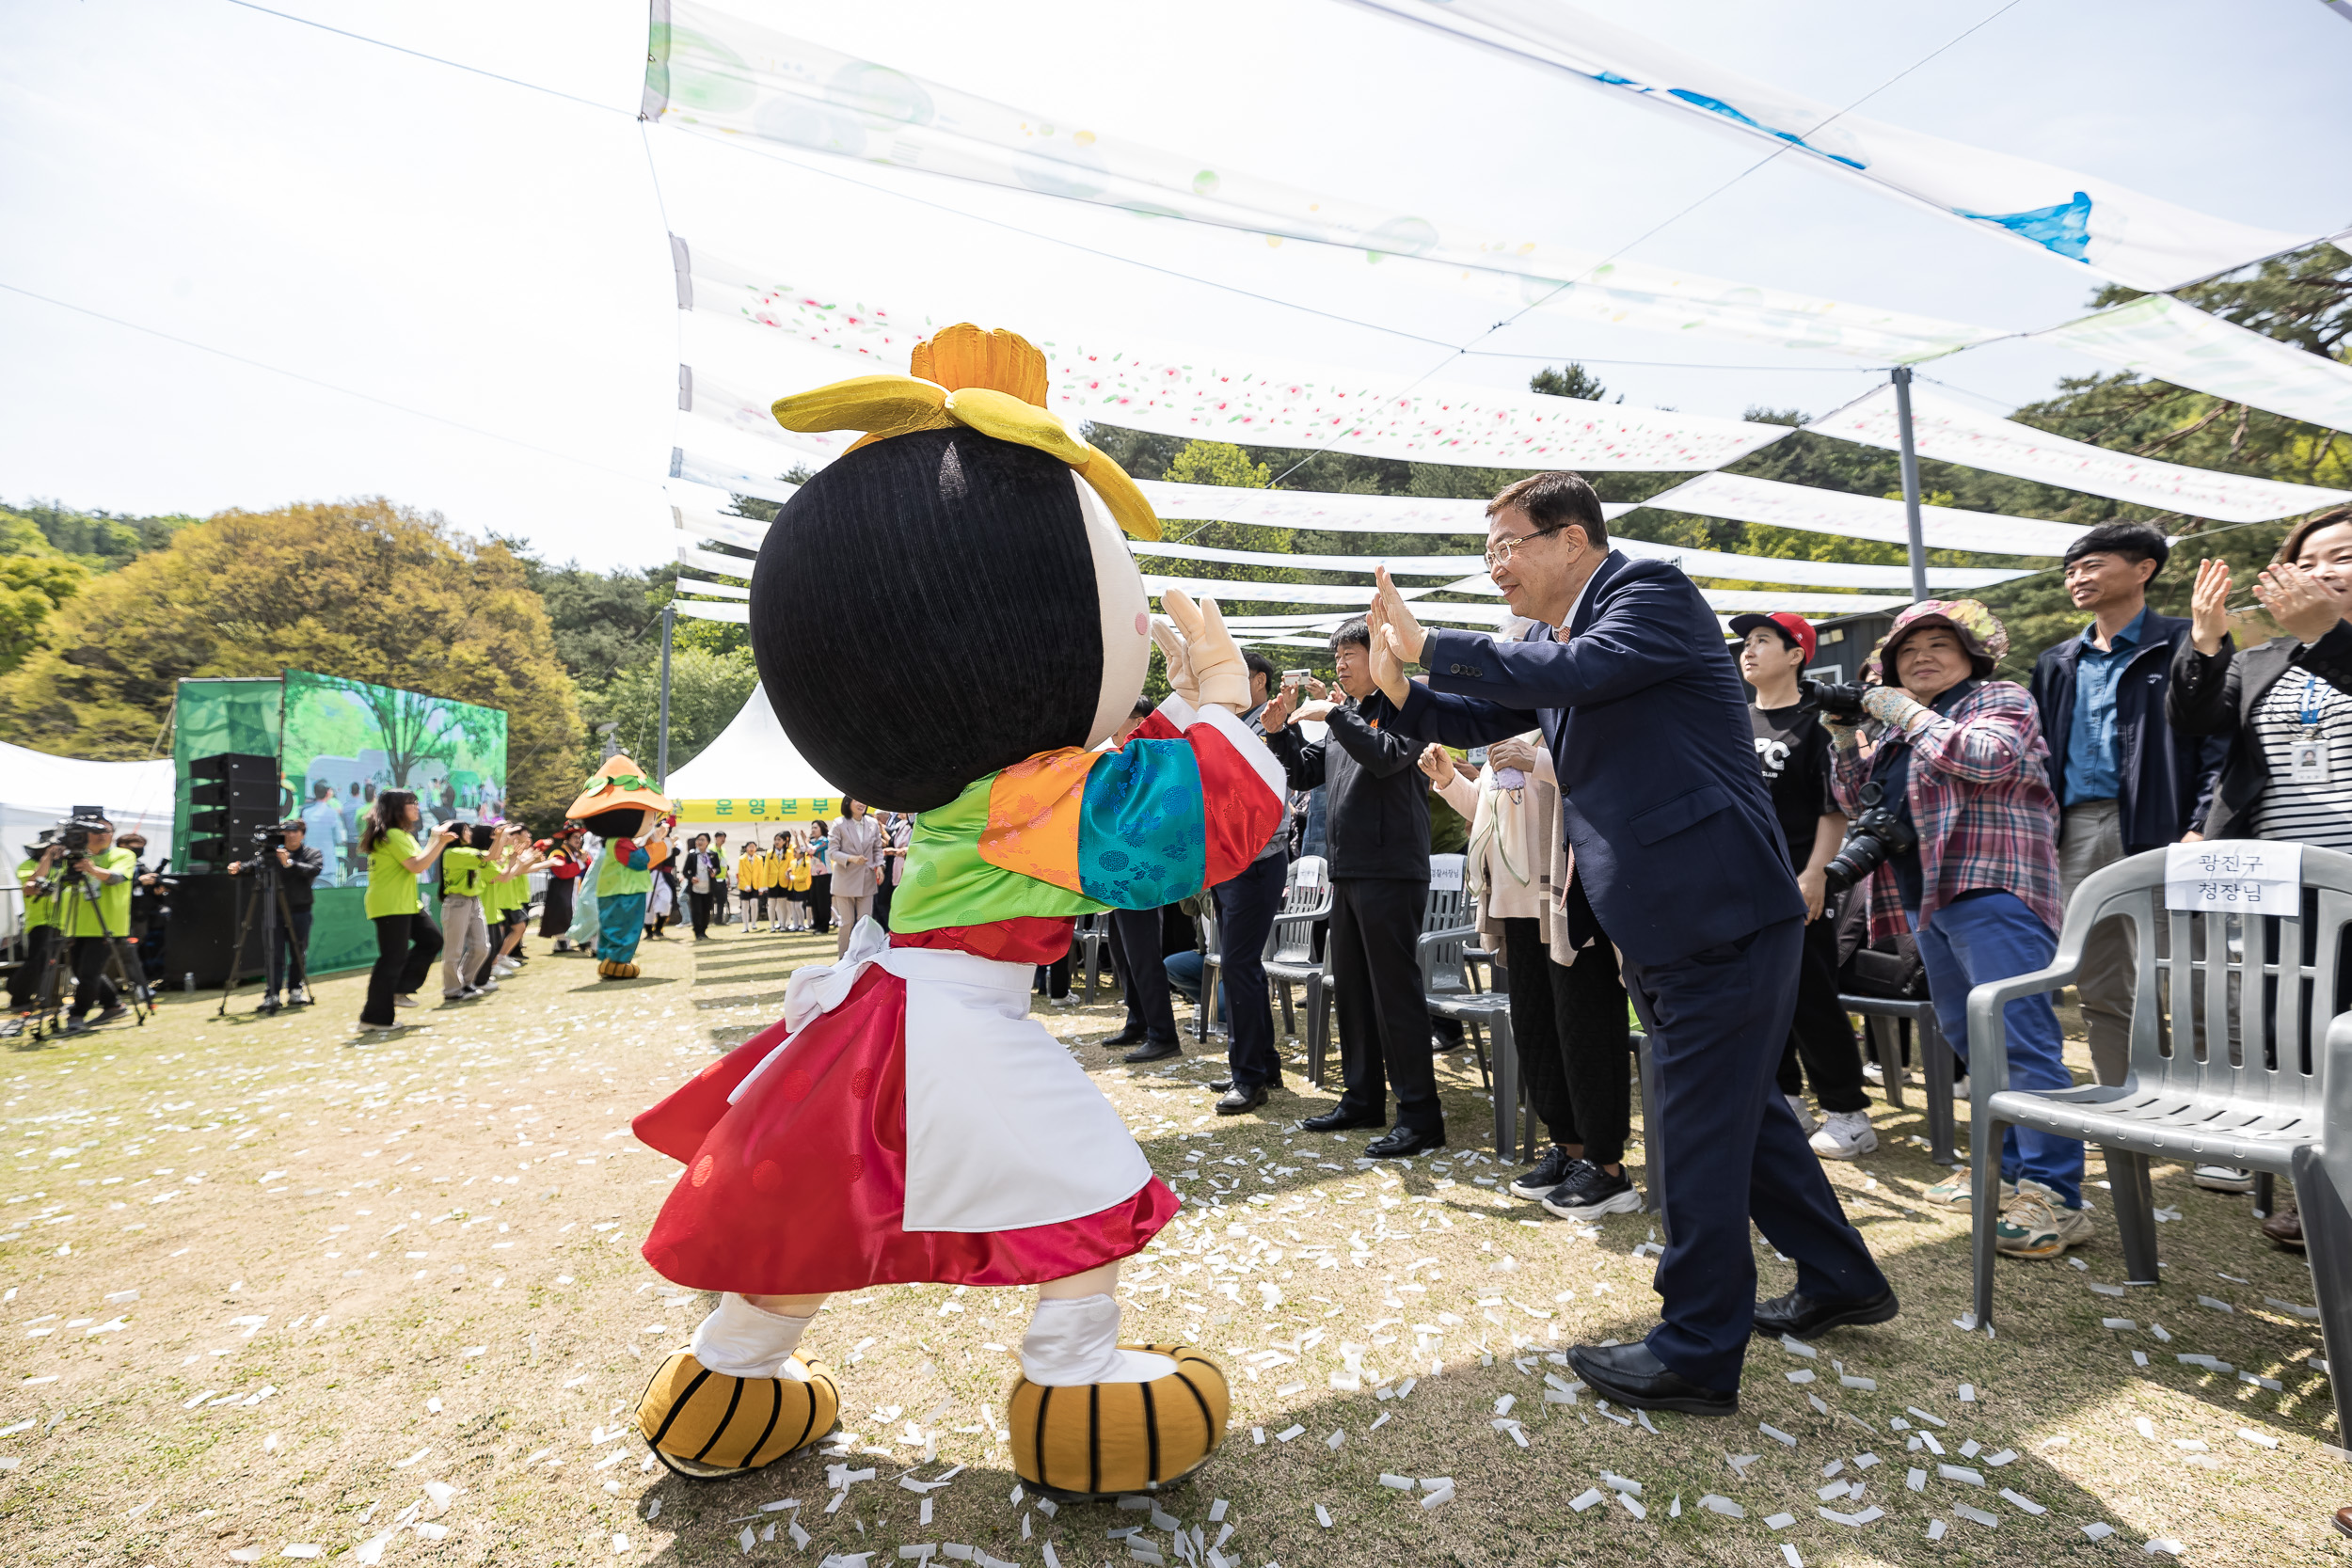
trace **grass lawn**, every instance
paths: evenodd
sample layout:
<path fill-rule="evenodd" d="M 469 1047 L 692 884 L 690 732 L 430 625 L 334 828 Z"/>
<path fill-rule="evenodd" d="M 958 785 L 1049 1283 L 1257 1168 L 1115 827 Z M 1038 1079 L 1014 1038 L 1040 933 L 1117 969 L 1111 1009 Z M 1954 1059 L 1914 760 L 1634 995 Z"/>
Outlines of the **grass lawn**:
<path fill-rule="evenodd" d="M 590 961 L 545 950 L 493 998 L 418 1010 L 388 1036 L 356 1031 L 363 975 L 327 979 L 310 1011 L 265 1020 L 174 994 L 145 1027 L 0 1046 L 0 1532 L 13 1563 L 171 1565 L 314 1558 L 382 1563 L 714 1563 L 993 1560 L 1032 1565 L 1184 1561 L 1166 1515 L 1232 1565 L 2137 1562 L 2165 1541 L 2191 1562 L 2254 1566 L 2343 1559 L 2328 1513 L 2352 1498 L 2313 1322 L 2309 1270 L 2254 1235 L 2248 1198 L 2199 1192 L 2179 1166 L 2156 1171 L 2166 1284 L 2116 1298 L 2122 1259 L 2102 1191 L 2096 1240 L 2071 1261 L 2001 1263 L 1995 1338 L 1956 1327 L 1969 1293 L 1966 1215 L 1921 1200 L 1933 1180 L 1920 1112 L 1875 1109 L 1881 1151 L 1829 1172 L 1904 1299 L 1899 1321 L 1828 1336 L 1812 1357 L 1756 1343 L 1736 1420 L 1666 1415 L 1630 1425 L 1578 1391 L 1557 1355 L 1574 1341 L 1637 1338 L 1654 1320 L 1647 1214 L 1572 1226 L 1506 1196 L 1470 1052 L 1441 1063 L 1454 1148 L 1403 1164 L 1359 1164 L 1364 1135 L 1288 1132 L 1331 1099 L 1297 1078 L 1257 1117 L 1211 1116 L 1214 1055 L 1129 1069 L 1094 1044 L 1119 1025 L 1117 1003 L 1037 1011 L 1095 1076 L 1188 1208 L 1121 1281 L 1130 1338 L 1200 1342 L 1228 1369 L 1235 1402 L 1225 1447 L 1154 1511 L 1018 1500 L 998 1419 L 1030 1293 L 921 1285 L 835 1298 L 805 1346 L 839 1371 L 845 1434 L 743 1480 L 692 1484 L 655 1467 L 629 1418 L 644 1378 L 707 1307 L 652 1275 L 635 1252 L 676 1170 L 630 1138 L 631 1115 L 776 1017 L 790 969 L 832 955 L 831 941 L 721 929 L 712 942 L 647 943 L 641 980 L 600 984 Z M 1763 1292 L 1788 1290 L 1792 1271 L 1756 1243 Z"/>

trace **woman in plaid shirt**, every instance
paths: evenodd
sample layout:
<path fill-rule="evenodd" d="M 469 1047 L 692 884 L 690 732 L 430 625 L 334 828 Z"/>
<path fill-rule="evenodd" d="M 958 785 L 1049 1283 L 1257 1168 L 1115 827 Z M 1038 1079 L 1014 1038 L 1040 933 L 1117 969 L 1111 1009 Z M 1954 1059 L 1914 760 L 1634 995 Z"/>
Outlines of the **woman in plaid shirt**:
<path fill-rule="evenodd" d="M 2009 645 L 2005 627 L 1977 600 L 1927 600 L 1905 609 L 1863 670 L 1876 683 L 1862 705 L 1886 729 L 1867 757 L 1855 727 L 1824 719 L 1836 746 L 1832 789 L 1850 816 L 1882 803 L 1913 827 L 1916 847 L 1888 857 L 1864 885 L 1871 937 L 1915 932 L 1940 1025 L 1964 1063 L 1967 1057 L 1966 999 L 1974 986 L 2045 968 L 2054 958 L 2061 909 L 2056 841 L 2059 815 L 2035 705 L 2024 686 L 1988 678 Z M 2002 1180 L 2014 1184 L 1995 1233 L 1998 1250 L 2019 1257 L 2053 1258 L 2089 1239 L 2090 1227 L 2081 1196 L 2085 1148 L 2081 1142 L 2012 1127 L 2003 1136 Z M 2017 1088 L 2068 1088 L 2074 1080 L 2062 1058 L 2062 1033 L 2047 994 L 2011 1002 L 2006 1011 L 2010 1080 Z M 1949 1202 L 1970 1201 L 1965 1168 L 1930 1193 Z"/>

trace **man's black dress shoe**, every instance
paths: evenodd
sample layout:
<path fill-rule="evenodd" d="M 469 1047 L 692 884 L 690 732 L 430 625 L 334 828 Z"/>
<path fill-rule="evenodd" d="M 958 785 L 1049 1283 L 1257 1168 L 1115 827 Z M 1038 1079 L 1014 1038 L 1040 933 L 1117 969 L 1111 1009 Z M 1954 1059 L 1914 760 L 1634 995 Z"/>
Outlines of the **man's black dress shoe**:
<path fill-rule="evenodd" d="M 1727 1417 L 1738 1413 L 1737 1390 L 1720 1392 L 1703 1387 L 1666 1368 L 1642 1341 L 1607 1348 L 1577 1344 L 1568 1353 L 1569 1365 L 1597 1396 L 1632 1408 L 1668 1410 L 1710 1417 Z"/>
<path fill-rule="evenodd" d="M 1232 1085 L 1231 1079 L 1209 1080 L 1206 1086 L 1215 1092 L 1223 1093 L 1231 1089 Z"/>
<path fill-rule="evenodd" d="M 1367 1157 L 1375 1159 L 1406 1158 L 1430 1150 L 1446 1148 L 1446 1141 L 1443 1132 L 1425 1132 L 1400 1125 L 1367 1146 L 1364 1152 Z"/>
<path fill-rule="evenodd" d="M 1104 1049 L 1115 1049 L 1138 1045 L 1146 1039 L 1146 1031 L 1136 1028 L 1127 1027 L 1100 1042 Z"/>
<path fill-rule="evenodd" d="M 1235 1085 L 1221 1097 L 1215 1104 L 1216 1114 L 1222 1116 L 1235 1116 L 1248 1113 L 1266 1103 L 1269 1090 L 1263 1085 Z"/>
<path fill-rule="evenodd" d="M 1359 1117 L 1339 1107 L 1327 1112 L 1304 1118 L 1297 1124 L 1300 1131 L 1323 1132 L 1385 1126 L 1385 1118 Z"/>
<path fill-rule="evenodd" d="M 1896 1296 L 1891 1289 L 1859 1301 L 1820 1302 L 1795 1291 L 1756 1304 L 1753 1332 L 1763 1337 L 1788 1336 L 1808 1341 L 1837 1326 L 1881 1323 L 1894 1319 L 1900 1309 Z"/>
<path fill-rule="evenodd" d="M 1181 1055 L 1181 1048 L 1177 1043 L 1170 1041 L 1154 1044 L 1148 1042 L 1137 1049 L 1124 1054 L 1121 1059 L 1129 1064 L 1141 1064 L 1171 1058 Z"/>

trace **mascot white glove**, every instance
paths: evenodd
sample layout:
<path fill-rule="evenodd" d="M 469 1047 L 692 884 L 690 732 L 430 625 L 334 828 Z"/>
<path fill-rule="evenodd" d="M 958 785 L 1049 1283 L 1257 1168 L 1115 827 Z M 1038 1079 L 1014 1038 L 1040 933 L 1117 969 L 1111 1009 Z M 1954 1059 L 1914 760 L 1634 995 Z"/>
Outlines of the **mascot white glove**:
<path fill-rule="evenodd" d="M 1192 705 L 1216 705 L 1239 714 L 1250 708 L 1249 673 L 1239 648 L 1226 627 L 1216 599 L 1206 599 L 1197 605 L 1180 590 L 1168 589 L 1162 597 L 1168 621 L 1154 620 L 1152 635 L 1168 660 L 1171 689 Z"/>

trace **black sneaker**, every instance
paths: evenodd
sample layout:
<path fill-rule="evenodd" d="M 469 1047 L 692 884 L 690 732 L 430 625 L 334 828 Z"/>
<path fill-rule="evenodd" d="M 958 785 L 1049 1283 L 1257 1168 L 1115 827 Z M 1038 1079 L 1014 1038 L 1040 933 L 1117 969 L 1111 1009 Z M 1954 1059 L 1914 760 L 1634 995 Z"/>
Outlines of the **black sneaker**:
<path fill-rule="evenodd" d="M 1574 1160 L 1557 1144 L 1549 1146 L 1537 1166 L 1511 1182 L 1510 1190 L 1515 1196 L 1531 1200 L 1541 1199 L 1560 1185 L 1565 1179 Z"/>
<path fill-rule="evenodd" d="M 1547 1211 L 1563 1217 L 1580 1219 L 1613 1213 L 1633 1212 L 1641 1209 L 1642 1197 L 1625 1174 L 1612 1175 L 1596 1163 L 1579 1158 L 1572 1162 L 1561 1183 L 1540 1200 Z"/>

